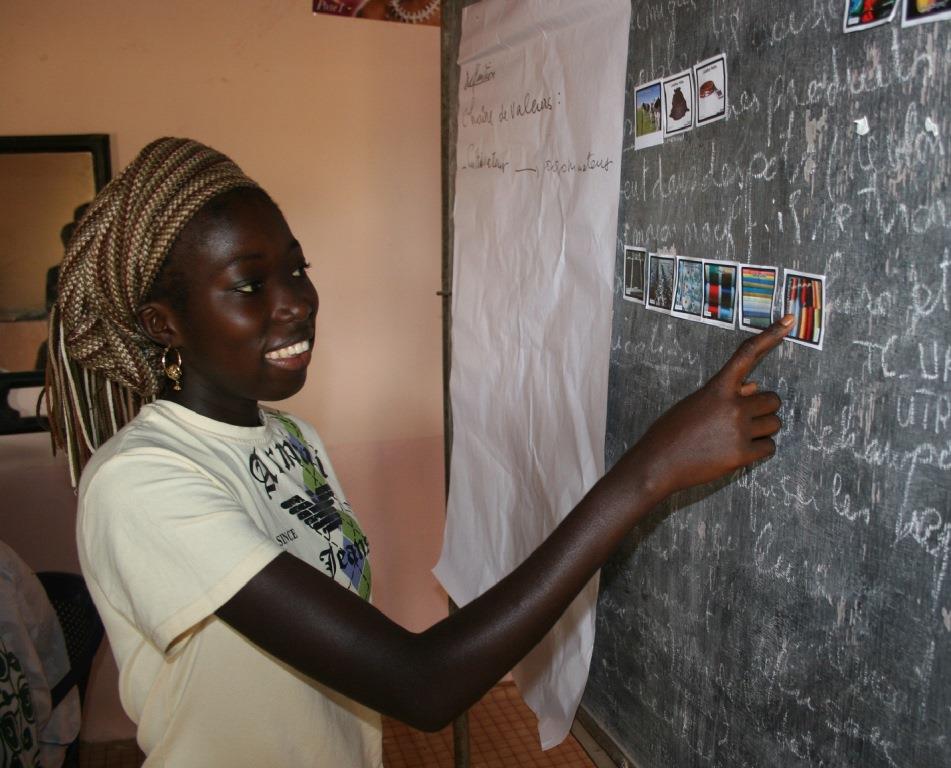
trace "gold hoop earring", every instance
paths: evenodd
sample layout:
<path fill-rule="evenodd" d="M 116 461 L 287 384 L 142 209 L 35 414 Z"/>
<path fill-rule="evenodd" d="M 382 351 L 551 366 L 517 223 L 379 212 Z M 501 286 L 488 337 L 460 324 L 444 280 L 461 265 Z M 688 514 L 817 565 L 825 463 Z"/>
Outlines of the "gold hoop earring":
<path fill-rule="evenodd" d="M 161 365 L 167 378 L 173 382 L 173 389 L 181 392 L 182 362 L 181 354 L 177 349 L 173 349 L 169 346 L 163 351 L 161 359 Z M 169 363 L 166 358 L 169 352 L 174 352 L 176 357 L 176 361 Z"/>

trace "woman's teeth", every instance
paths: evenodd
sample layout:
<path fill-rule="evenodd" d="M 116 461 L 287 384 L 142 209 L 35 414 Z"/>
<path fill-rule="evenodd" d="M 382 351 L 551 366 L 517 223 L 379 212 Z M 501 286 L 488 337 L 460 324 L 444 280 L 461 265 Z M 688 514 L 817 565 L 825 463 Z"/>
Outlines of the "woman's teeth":
<path fill-rule="evenodd" d="M 268 359 L 283 359 L 295 356 L 307 352 L 310 348 L 310 341 L 302 341 L 277 350 L 266 353 L 265 357 Z"/>

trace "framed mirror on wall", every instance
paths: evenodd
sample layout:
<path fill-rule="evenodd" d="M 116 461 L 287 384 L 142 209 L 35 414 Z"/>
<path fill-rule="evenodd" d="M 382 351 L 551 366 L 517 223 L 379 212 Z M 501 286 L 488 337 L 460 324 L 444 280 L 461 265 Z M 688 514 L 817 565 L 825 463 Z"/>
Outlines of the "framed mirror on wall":
<path fill-rule="evenodd" d="M 111 178 L 109 139 L 107 134 L 77 134 L 73 135 L 0 137 L 0 434 L 41 431 L 46 428 L 39 406 L 45 367 L 48 308 L 55 298 L 58 269 L 65 247 L 76 221 L 96 194 Z"/>

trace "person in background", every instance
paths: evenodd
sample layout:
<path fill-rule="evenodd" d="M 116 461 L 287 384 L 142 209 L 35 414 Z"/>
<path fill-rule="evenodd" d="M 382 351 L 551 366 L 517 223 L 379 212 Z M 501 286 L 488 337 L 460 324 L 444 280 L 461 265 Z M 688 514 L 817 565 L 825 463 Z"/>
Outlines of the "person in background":
<path fill-rule="evenodd" d="M 70 659 L 57 615 L 38 577 L 12 548 L 0 540 L 0 766 L 47 766 L 51 768 L 63 765 L 69 747 L 79 735 L 81 719 L 79 691 L 70 677 Z"/>

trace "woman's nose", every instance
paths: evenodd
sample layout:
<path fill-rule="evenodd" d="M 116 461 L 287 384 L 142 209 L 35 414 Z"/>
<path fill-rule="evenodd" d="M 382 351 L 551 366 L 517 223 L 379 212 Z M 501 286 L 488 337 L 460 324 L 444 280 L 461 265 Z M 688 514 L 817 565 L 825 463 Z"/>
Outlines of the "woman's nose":
<path fill-rule="evenodd" d="M 282 319 L 297 320 L 311 317 L 316 315 L 319 305 L 319 298 L 316 290 L 307 278 L 302 281 L 298 278 L 295 282 L 285 286 L 282 290 L 275 306 L 275 314 Z"/>

